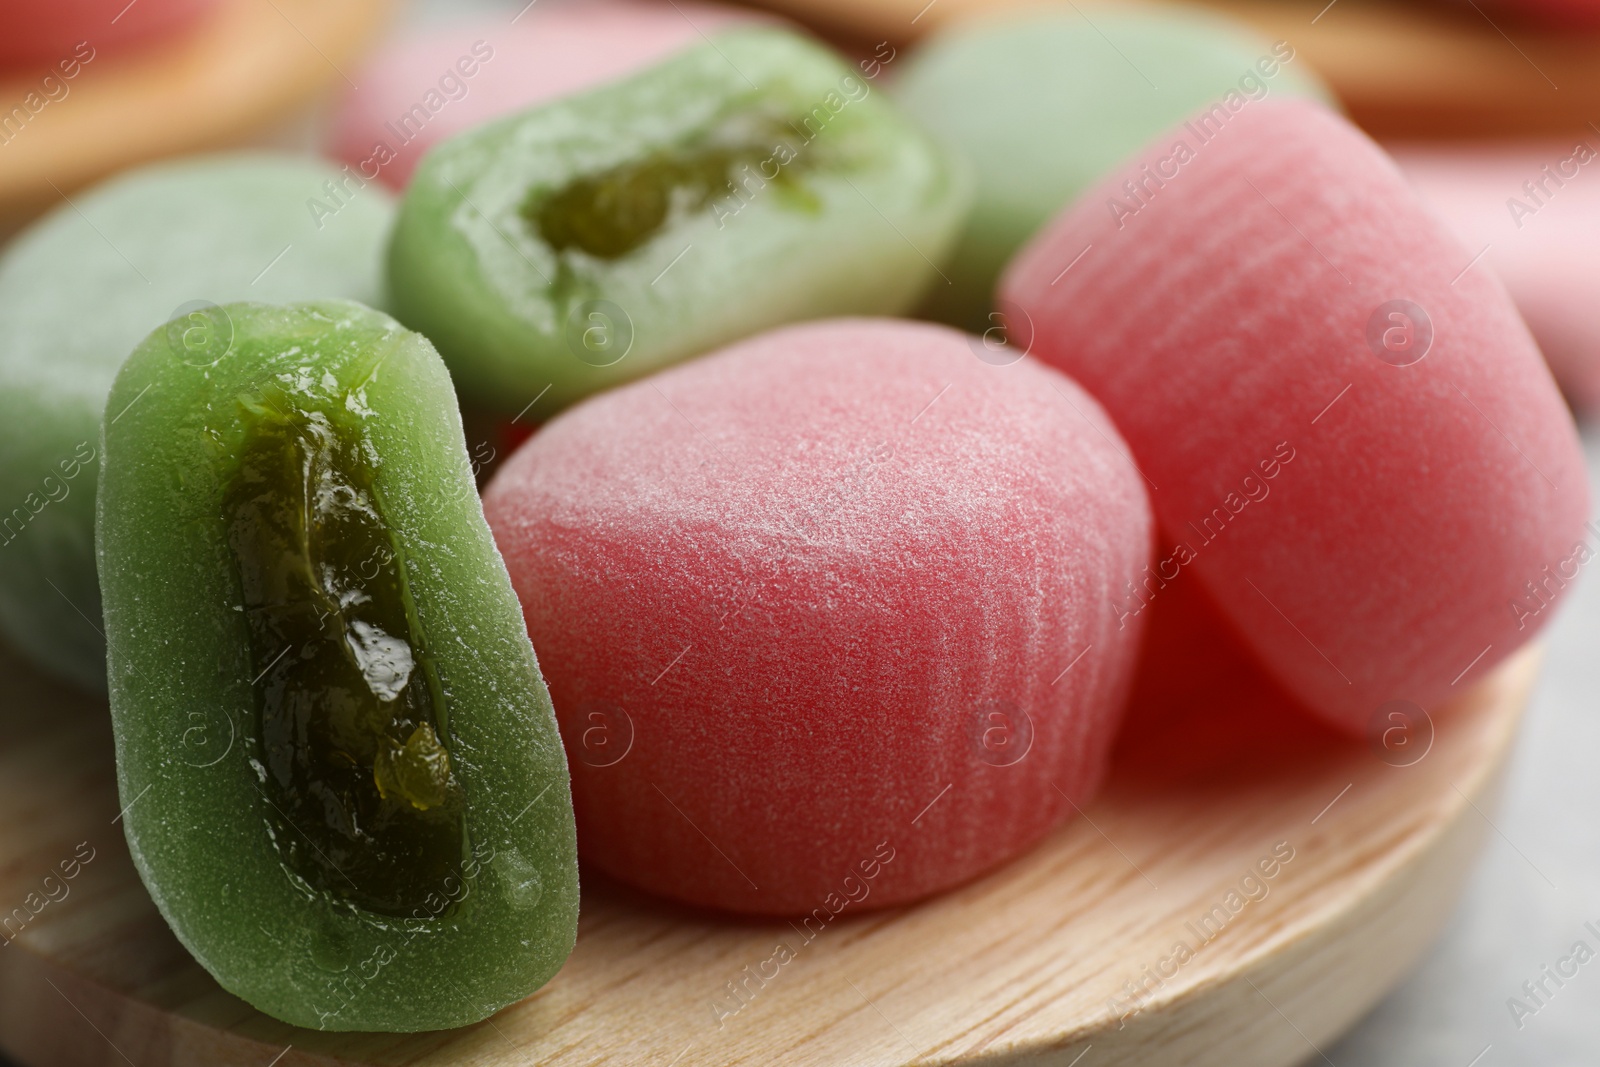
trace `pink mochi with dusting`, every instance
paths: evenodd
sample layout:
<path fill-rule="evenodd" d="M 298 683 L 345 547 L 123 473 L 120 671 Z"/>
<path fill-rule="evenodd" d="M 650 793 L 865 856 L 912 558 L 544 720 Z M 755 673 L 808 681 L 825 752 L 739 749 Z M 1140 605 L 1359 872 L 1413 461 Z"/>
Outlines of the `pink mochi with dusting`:
<path fill-rule="evenodd" d="M 1600 154 L 1588 139 L 1569 142 L 1508 143 L 1489 146 L 1391 146 L 1390 150 L 1419 193 L 1443 218 L 1473 254 L 1483 253 L 1476 269 L 1491 269 L 1504 282 L 1540 347 L 1560 387 L 1581 416 L 1600 412 L 1600 221 Z"/>
<path fill-rule="evenodd" d="M 552 421 L 509 460 L 487 489 L 484 507 L 518 591 L 568 748 L 584 859 L 627 883 L 693 904 L 751 913 L 820 917 L 908 901 L 969 880 L 1028 848 L 1085 803 L 1100 781 L 1129 687 L 1141 623 L 1119 620 L 1114 604 L 1149 557 L 1153 527 L 1146 494 L 1117 431 L 1096 402 L 1068 378 L 1031 360 L 992 366 L 980 341 L 941 326 L 889 320 L 834 320 L 783 328 L 589 400 Z"/>
<path fill-rule="evenodd" d="M 1177 574 L 1190 568 L 1254 654 L 1290 691 L 1336 724 L 1359 732 L 1382 703 L 1399 698 L 1429 706 L 1467 687 L 1539 630 L 1574 567 L 1588 507 L 1585 472 L 1573 423 L 1535 346 L 1502 287 L 1422 205 L 1390 158 L 1342 118 L 1310 103 L 1268 100 L 1177 127 L 1051 222 L 1008 268 L 999 291 L 1013 321 L 1031 319 L 1034 355 L 1070 373 L 1107 407 L 1148 479 L 1161 534 L 1152 568 L 1125 595 L 1123 611 L 1137 618 Z"/>
<path fill-rule="evenodd" d="M 387 45 L 366 62 L 336 111 L 328 153 L 362 174 L 397 189 L 404 187 L 426 149 L 450 136 L 503 115 L 626 76 L 730 24 L 770 17 L 736 8 L 693 0 L 541 0 L 520 13 L 514 8 L 493 19 L 460 20 L 426 27 Z"/>

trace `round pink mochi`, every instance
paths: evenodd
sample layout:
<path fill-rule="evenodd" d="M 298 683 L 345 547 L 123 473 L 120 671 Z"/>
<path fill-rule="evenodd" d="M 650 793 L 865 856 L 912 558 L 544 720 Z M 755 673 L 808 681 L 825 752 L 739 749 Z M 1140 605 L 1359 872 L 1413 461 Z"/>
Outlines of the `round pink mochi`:
<path fill-rule="evenodd" d="M 1296 695 L 1337 724 L 1358 731 L 1387 700 L 1404 699 L 1428 706 L 1464 688 L 1538 631 L 1590 552 L 1582 543 L 1587 507 L 1586 474 L 1571 418 L 1502 286 L 1426 211 L 1390 159 L 1345 120 L 1311 103 L 1265 100 L 1219 108 L 1168 132 L 1054 221 L 1013 261 L 1001 283 L 1002 306 L 1032 320 L 1034 354 L 1075 376 L 1112 413 L 1149 480 L 1161 534 L 1152 568 L 1126 594 L 1122 611 L 1140 616 L 1182 570 L 1192 569 L 1256 655 Z"/>
<path fill-rule="evenodd" d="M 476 18 L 429 26 L 385 46 L 366 62 L 337 110 L 328 146 L 328 153 L 370 179 L 401 189 L 428 148 L 450 136 L 505 114 L 625 76 L 729 24 L 765 17 L 741 9 L 695 0 L 542 0 L 519 13 L 514 8 L 493 19 Z"/>
<path fill-rule="evenodd" d="M 1096 402 L 1065 376 L 1028 360 L 1003 366 L 980 362 L 978 340 L 941 326 L 884 320 L 835 320 L 784 328 L 587 401 L 551 422 L 509 460 L 486 491 L 485 509 L 514 580 L 567 743 L 584 860 L 633 885 L 690 903 L 743 912 L 805 916 L 807 930 L 841 912 L 904 902 L 967 881 L 1033 845 L 1095 791 L 1125 702 L 1141 626 L 1112 610 L 1122 588 L 1149 559 L 1152 524 L 1146 494 L 1118 433 Z"/>
<path fill-rule="evenodd" d="M 1390 148 L 1405 174 L 1426 202 L 1436 209 L 1473 255 L 1482 252 L 1477 269 L 1492 269 L 1505 284 L 1538 343 L 1559 385 L 1579 414 L 1600 413 L 1600 259 L 1600 153 L 1589 139 L 1569 142 L 1510 143 L 1483 147 L 1403 146 Z"/>

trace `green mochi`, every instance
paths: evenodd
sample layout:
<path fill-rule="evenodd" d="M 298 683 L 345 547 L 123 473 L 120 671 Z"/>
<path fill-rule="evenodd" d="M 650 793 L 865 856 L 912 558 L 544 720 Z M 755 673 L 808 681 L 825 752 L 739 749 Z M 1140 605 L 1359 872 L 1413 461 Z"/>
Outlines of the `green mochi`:
<path fill-rule="evenodd" d="M 534 108 L 447 140 L 425 156 L 402 200 L 387 262 L 396 316 L 435 341 L 465 397 L 502 411 L 518 412 L 540 396 L 558 406 L 776 324 L 813 317 L 903 312 L 940 279 L 935 264 L 945 258 L 971 197 L 967 169 L 899 111 L 870 79 L 825 48 L 789 31 L 762 28 L 726 31 L 626 80 Z"/>
<path fill-rule="evenodd" d="M 124 828 L 138 872 L 179 940 L 226 989 L 289 1024 L 332 1030 L 418 1031 L 472 1024 L 532 992 L 558 971 L 574 944 L 579 900 L 575 828 L 564 751 L 519 605 L 480 508 L 449 375 L 430 343 L 382 314 L 345 300 L 280 306 L 237 302 L 153 332 L 116 376 L 101 444 L 97 542 L 107 638 L 108 674 Z M 393 717 L 416 702 L 431 703 L 429 730 L 380 742 L 378 765 L 363 764 L 354 746 L 322 747 L 315 732 L 347 705 Z M 382 879 L 362 872 L 383 824 L 348 833 L 351 798 L 384 806 L 392 826 L 448 825 L 445 844 L 397 852 Z M 341 793 L 326 778 L 284 778 L 286 762 L 303 756 L 354 769 Z M 260 554 L 261 533 L 276 523 L 299 531 L 288 555 Z M 273 733 L 271 716 L 296 708 L 312 739 Z M 286 619 L 305 638 L 278 651 L 257 638 Z M 453 849 L 436 885 L 416 857 Z M 382 608 L 399 621 L 378 634 L 367 622 Z M 340 817 L 305 818 L 333 796 Z M 321 611 L 288 593 L 314 586 Z M 381 543 L 381 556 L 338 554 Z M 339 460 L 320 468 L 294 450 Z M 362 691 L 322 683 L 335 675 Z"/>
<path fill-rule="evenodd" d="M 143 337 L 190 301 L 349 299 L 381 305 L 381 250 L 392 216 L 392 199 L 376 185 L 358 189 L 327 163 L 252 152 L 165 163 L 124 174 L 61 205 L 16 238 L 0 260 L 0 632 L 41 666 L 86 688 L 104 688 L 104 647 L 93 552 L 94 490 L 99 428 L 111 382 L 122 362 Z"/>
<path fill-rule="evenodd" d="M 1113 7 L 1084 5 L 1081 9 L 1002 14 L 960 22 L 935 35 L 911 56 L 893 88 L 897 102 L 973 165 L 977 189 L 974 205 L 947 272 L 954 285 L 933 289 L 921 310 L 927 316 L 980 332 L 1003 324 L 990 312 L 997 278 L 1015 251 L 1088 186 L 1161 133 L 1213 104 L 1279 95 L 1332 99 L 1314 75 L 1287 46 L 1288 61 L 1253 29 L 1219 15 L 1177 6 Z"/>

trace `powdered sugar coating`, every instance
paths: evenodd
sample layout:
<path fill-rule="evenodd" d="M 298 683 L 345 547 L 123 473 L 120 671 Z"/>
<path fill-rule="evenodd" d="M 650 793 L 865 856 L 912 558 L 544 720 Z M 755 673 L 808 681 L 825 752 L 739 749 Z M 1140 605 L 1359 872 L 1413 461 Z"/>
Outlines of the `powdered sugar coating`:
<path fill-rule="evenodd" d="M 1377 707 L 1396 698 L 1429 705 L 1467 686 L 1534 634 L 1550 614 L 1529 590 L 1572 556 L 1587 513 L 1586 477 L 1572 422 L 1507 293 L 1421 205 L 1390 159 L 1346 121 L 1310 103 L 1270 100 L 1245 104 L 1202 136 L 1192 123 L 1168 132 L 1052 223 L 1009 267 L 1000 292 L 1032 317 L 1039 357 L 1074 374 L 1106 405 L 1156 485 L 1152 498 L 1163 532 L 1156 556 L 1192 568 L 1256 654 L 1292 692 L 1347 729 L 1360 730 Z"/>
<path fill-rule="evenodd" d="M 801 914 L 822 906 L 846 876 L 867 887 L 872 907 L 908 900 L 967 880 L 1032 844 L 1087 797 L 1099 779 L 1129 681 L 1140 624 L 1121 626 L 1113 608 L 1122 587 L 1149 558 L 1151 521 L 1142 481 L 1100 407 L 1070 380 L 1027 359 L 1004 368 L 979 361 L 966 336 L 942 327 L 883 320 L 835 320 L 782 329 L 586 402 L 547 426 L 507 463 L 486 492 L 485 509 L 518 590 L 569 747 L 585 857 L 621 879 L 689 902 L 749 912 Z M 631 728 L 627 753 L 590 759 L 604 744 L 620 744 L 622 723 Z"/>

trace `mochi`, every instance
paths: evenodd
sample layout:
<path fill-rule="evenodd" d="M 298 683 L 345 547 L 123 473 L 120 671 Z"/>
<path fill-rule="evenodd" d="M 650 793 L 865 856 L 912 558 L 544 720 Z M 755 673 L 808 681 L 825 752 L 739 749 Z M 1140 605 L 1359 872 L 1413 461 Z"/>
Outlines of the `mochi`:
<path fill-rule="evenodd" d="M 1100 780 L 1128 689 L 1142 622 L 1116 613 L 1123 590 L 1149 558 L 1152 523 L 1143 481 L 1101 407 L 1069 379 L 1028 359 L 1003 358 L 948 327 L 887 320 L 825 320 L 766 333 L 660 375 L 595 397 L 553 420 L 506 462 L 485 492 L 485 510 L 518 592 L 568 747 L 582 856 L 622 881 L 686 902 L 741 912 L 814 917 L 908 901 L 972 879 L 1031 846 L 1085 803 Z"/>
<path fill-rule="evenodd" d="M 1225 780 L 1230 789 L 1266 768 L 1279 773 L 1286 763 L 1355 742 L 1294 698 L 1265 670 L 1193 575 L 1181 574 L 1152 600 L 1144 614 L 1144 635 L 1126 714 L 1112 758 L 1120 773 L 1164 789 L 1201 780 Z"/>
<path fill-rule="evenodd" d="M 544 0 L 518 14 L 516 10 L 429 26 L 389 43 L 368 59 L 338 107 L 328 147 L 330 154 L 359 172 L 364 180 L 376 179 L 393 188 L 403 188 L 425 151 L 441 140 L 508 113 L 616 79 L 702 39 L 700 33 L 760 17 L 756 13 L 710 3 L 633 0 Z"/>
<path fill-rule="evenodd" d="M 766 27 L 725 30 L 623 80 L 536 106 L 453 137 L 426 155 L 401 201 L 387 255 L 387 281 L 398 318 L 436 343 L 464 400 L 511 415 L 537 400 L 558 407 L 779 324 L 838 316 L 894 314 L 912 307 L 928 285 L 942 284 L 937 265 L 953 242 L 971 197 L 967 170 L 838 54 L 796 33 Z"/>
<path fill-rule="evenodd" d="M 1593 312 L 1600 299 L 1600 189 L 1600 156 L 1589 139 L 1570 142 L 1512 142 L 1481 146 L 1394 146 L 1391 151 L 1423 199 L 1437 211 L 1472 253 L 1483 253 L 1477 267 L 1497 274 L 1513 297 L 1565 395 L 1580 416 L 1600 411 L 1600 320 Z"/>
<path fill-rule="evenodd" d="M 512 588 L 481 513 L 447 371 L 427 340 L 352 300 L 275 305 L 239 302 L 210 309 L 205 344 L 194 332 L 158 326 L 119 371 L 110 398 L 128 414 L 105 424 L 96 532 L 108 646 L 109 691 L 124 828 L 135 867 L 173 933 L 224 988 L 284 1023 L 323 1030 L 411 1032 L 469 1025 L 530 994 L 558 971 L 575 943 L 579 899 L 576 842 L 563 749 Z"/>
<path fill-rule="evenodd" d="M 1425 210 L 1390 158 L 1343 119 L 1311 103 L 1268 100 L 1190 119 L 1162 136 L 1051 224 L 1008 268 L 999 292 L 1031 326 L 1034 354 L 1073 375 L 1108 408 L 1150 482 L 1154 511 L 1166 535 L 1152 574 L 1130 592 L 1124 610 L 1135 612 L 1177 568 L 1192 570 L 1259 660 L 1295 695 L 1346 729 L 1361 730 L 1378 707 L 1399 698 L 1427 707 L 1471 684 L 1535 633 L 1589 552 L 1581 541 L 1588 505 L 1585 473 L 1574 426 L 1533 342 L 1501 285 Z"/>
<path fill-rule="evenodd" d="M 947 272 L 952 285 L 931 287 L 924 308 L 933 318 L 981 331 L 995 324 L 992 296 L 999 274 L 1017 249 L 1076 196 L 1162 131 L 1201 107 L 1221 101 L 1284 95 L 1331 98 L 1288 41 L 1264 39 L 1249 25 L 1190 6 L 1085 7 L 1001 12 L 954 22 L 914 50 L 892 87 L 895 97 L 910 113 L 969 160 L 976 176 L 975 203 Z"/>
<path fill-rule="evenodd" d="M 86 689 L 105 689 L 105 642 L 94 553 L 95 492 L 102 418 L 114 422 L 124 414 L 121 405 L 106 411 L 113 380 L 130 353 L 153 329 L 167 322 L 186 346 L 222 342 L 207 306 L 237 300 L 275 301 L 344 298 L 377 305 L 383 301 L 382 246 L 393 216 L 392 200 L 384 189 L 365 190 L 323 216 L 314 208 L 339 175 L 324 162 L 253 151 L 184 158 L 130 170 L 61 204 L 19 234 L 0 256 L 0 634 L 37 665 Z"/>

